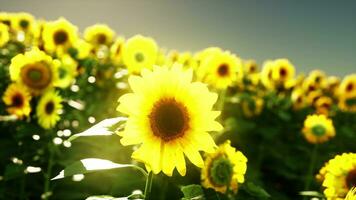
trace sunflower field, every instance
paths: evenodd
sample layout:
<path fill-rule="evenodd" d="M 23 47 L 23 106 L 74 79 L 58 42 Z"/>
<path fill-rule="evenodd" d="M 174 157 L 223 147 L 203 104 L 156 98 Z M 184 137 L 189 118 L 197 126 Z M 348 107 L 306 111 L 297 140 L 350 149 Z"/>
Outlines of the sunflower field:
<path fill-rule="evenodd" d="M 234 52 L 218 47 L 208 47 L 197 52 L 181 52 L 160 47 L 152 37 L 140 35 L 125 38 L 105 24 L 95 24 L 82 31 L 64 17 L 50 22 L 27 13 L 14 13 L 0 12 L 0 19 L 0 185 L 0 199 L 107 200 L 141 199 L 150 200 L 176 199 L 189 200 L 243 200 L 264 199 L 287 200 L 291 199 L 334 200 L 356 200 L 356 74 L 350 74 L 344 77 L 331 76 L 320 70 L 316 69 L 306 74 L 296 72 L 297 67 L 287 58 L 271 59 L 259 64 L 252 59 L 244 59 Z"/>

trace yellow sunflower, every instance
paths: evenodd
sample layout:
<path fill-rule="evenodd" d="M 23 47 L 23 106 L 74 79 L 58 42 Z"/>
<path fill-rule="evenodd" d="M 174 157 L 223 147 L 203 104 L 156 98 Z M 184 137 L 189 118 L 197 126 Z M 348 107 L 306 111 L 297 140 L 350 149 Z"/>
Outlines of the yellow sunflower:
<path fill-rule="evenodd" d="M 315 115 L 309 115 L 304 122 L 304 126 L 302 131 L 304 136 L 308 142 L 315 144 L 318 143 L 323 143 L 327 141 L 331 138 L 335 136 L 335 130 L 331 119 L 329 119 L 324 115 L 317 115 L 313 114 Z"/>
<path fill-rule="evenodd" d="M 344 199 L 347 200 L 356 200 L 356 187 L 352 187 L 354 188 L 351 188 L 347 194 L 346 198 Z"/>
<path fill-rule="evenodd" d="M 36 115 L 37 113 L 38 121 L 39 125 L 46 129 L 49 129 L 55 126 L 58 121 L 60 120 L 60 116 L 59 115 L 61 111 L 62 107 L 62 103 L 61 105 L 62 100 L 61 96 L 56 91 L 52 90 L 50 90 L 45 93 L 40 99 L 36 109 Z"/>
<path fill-rule="evenodd" d="M 283 87 L 285 83 L 293 78 L 295 74 L 295 68 L 290 62 L 288 59 L 277 59 L 273 61 L 272 78 L 277 84 L 282 84 Z"/>
<path fill-rule="evenodd" d="M 113 41 L 115 34 L 115 32 L 109 27 L 105 24 L 97 24 L 86 28 L 84 32 L 84 39 L 88 42 L 92 44 L 94 46 L 98 46 L 105 45 L 109 46 Z"/>
<path fill-rule="evenodd" d="M 293 104 L 293 108 L 294 110 L 298 110 L 304 108 L 306 105 L 306 100 L 305 95 L 302 89 L 301 88 L 297 88 L 293 90 L 291 94 L 291 100 Z"/>
<path fill-rule="evenodd" d="M 42 38 L 44 42 L 44 47 L 47 52 L 52 53 L 56 53 L 59 55 L 66 53 L 68 48 L 73 46 L 77 39 L 78 38 L 77 27 L 72 24 L 64 18 L 61 18 L 55 21 L 46 23 L 43 30 L 42 37 Z"/>
<path fill-rule="evenodd" d="M 125 39 L 122 37 L 118 37 L 114 43 L 110 48 L 110 56 L 112 61 L 116 64 L 121 64 L 122 62 L 123 47 L 125 43 Z"/>
<path fill-rule="evenodd" d="M 10 28 L 12 27 L 11 21 L 12 23 L 13 19 L 12 21 L 13 17 L 13 14 L 11 13 L 4 12 L 0 12 L 0 24 L 4 24 Z"/>
<path fill-rule="evenodd" d="M 340 98 L 338 100 L 338 106 L 340 109 L 341 110 L 345 112 L 356 112 L 356 95 L 352 96 L 340 96 Z"/>
<path fill-rule="evenodd" d="M 244 61 L 244 72 L 249 75 L 250 74 L 254 74 L 258 72 L 258 68 L 257 64 L 255 60 L 248 60 Z"/>
<path fill-rule="evenodd" d="M 13 83 L 9 85 L 3 95 L 3 100 L 5 104 L 7 107 L 7 112 L 11 114 L 15 115 L 20 119 L 29 115 L 31 111 L 30 102 L 31 97 L 29 92 L 28 92 L 26 88 L 21 85 Z"/>
<path fill-rule="evenodd" d="M 306 79 L 303 84 L 304 89 L 307 91 L 312 91 L 320 89 L 324 89 L 327 85 L 327 79 L 326 75 L 323 71 L 319 70 L 315 70 L 311 71 Z"/>
<path fill-rule="evenodd" d="M 325 189 L 324 188 L 324 193 L 327 199 L 328 200 L 336 200 L 345 198 L 349 190 L 356 186 L 356 153 L 343 153 L 342 155 L 338 155 L 331 159 L 326 166 L 326 170 L 324 178 L 322 185 Z"/>
<path fill-rule="evenodd" d="M 340 79 L 338 77 L 334 76 L 329 76 L 327 79 L 327 86 L 328 90 L 334 97 L 338 96 L 338 91 L 340 83 Z"/>
<path fill-rule="evenodd" d="M 308 105 L 311 106 L 315 106 L 316 101 L 321 97 L 323 96 L 323 94 L 321 90 L 316 90 L 312 91 L 306 94 L 307 102 Z"/>
<path fill-rule="evenodd" d="M 316 113 L 319 114 L 323 114 L 327 116 L 330 114 L 331 107 L 333 103 L 333 100 L 329 97 L 325 96 L 321 96 L 323 97 L 318 98 L 315 102 Z"/>
<path fill-rule="evenodd" d="M 124 45 L 122 54 L 123 58 L 123 62 L 126 66 L 128 69 L 129 73 L 139 74 L 143 68 L 152 69 L 152 68 L 155 63 L 157 59 L 158 53 L 158 47 L 156 43 L 152 38 L 146 37 L 140 35 L 136 35 L 127 40 L 125 44 Z"/>
<path fill-rule="evenodd" d="M 0 47 L 4 46 L 9 40 L 10 39 L 9 30 L 8 26 L 5 25 L 0 23 Z"/>
<path fill-rule="evenodd" d="M 339 90 L 338 92 L 340 96 L 350 97 L 351 96 L 356 96 L 356 74 L 353 74 L 345 76 L 340 85 L 338 90 Z"/>
<path fill-rule="evenodd" d="M 58 79 L 54 84 L 54 85 L 59 87 L 64 88 L 68 87 L 74 80 L 74 79 L 77 74 L 77 63 L 72 57 L 67 54 L 66 54 L 60 58 L 60 62 L 59 60 L 57 60 L 54 61 L 55 63 L 58 67 Z"/>
<path fill-rule="evenodd" d="M 210 154 L 206 154 L 205 163 L 204 167 L 201 173 L 201 179 L 202 185 L 206 188 L 211 188 L 218 192 L 225 193 L 228 186 L 230 190 L 236 193 L 238 189 L 238 184 L 244 183 L 244 176 L 246 172 L 247 168 L 247 159 L 240 151 L 236 151 L 236 149 L 230 145 L 230 141 L 228 140 L 217 148 L 215 152 Z"/>
<path fill-rule="evenodd" d="M 216 53 L 201 61 L 200 66 L 200 70 L 204 70 L 203 71 L 198 78 L 202 81 L 211 85 L 218 89 L 225 89 L 230 86 L 236 81 L 242 81 L 243 73 L 242 63 L 241 59 L 227 51 Z"/>
<path fill-rule="evenodd" d="M 190 68 L 195 69 L 197 68 L 197 63 L 193 56 L 190 52 L 184 52 L 180 53 L 174 50 L 174 51 L 169 52 L 168 56 L 167 57 L 166 64 L 167 66 L 171 66 L 175 63 L 179 63 L 180 64 L 186 69 Z"/>
<path fill-rule="evenodd" d="M 261 81 L 263 85 L 266 89 L 274 89 L 275 85 L 274 86 L 273 75 L 273 61 L 269 60 L 268 60 L 264 62 L 262 70 L 260 73 Z"/>
<path fill-rule="evenodd" d="M 161 171 L 169 176 L 173 175 L 172 174 L 175 167 L 183 177 L 186 173 L 186 169 L 184 155 L 195 165 L 199 167 L 203 167 L 204 163 L 198 151 L 213 152 L 215 145 L 214 141 L 208 132 L 222 130 L 222 126 L 215 119 L 221 112 L 211 110 L 217 99 L 217 94 L 209 92 L 207 86 L 199 82 L 192 82 L 192 70 L 188 70 L 184 71 L 180 65 L 176 65 L 171 68 L 154 66 L 152 71 L 145 69 L 142 72 L 142 76 L 137 76 L 133 75 L 129 77 L 129 84 L 134 92 L 126 94 L 119 98 L 119 105 L 117 110 L 128 115 L 125 130 L 118 134 L 122 136 L 121 143 L 125 145 L 142 144 L 132 155 L 132 158 L 144 163 L 149 170 L 156 174 Z"/>
<path fill-rule="evenodd" d="M 54 82 L 56 82 L 58 78 L 57 67 L 53 62 L 52 58 L 41 51 L 37 49 L 32 49 L 32 50 L 23 54 L 19 54 L 12 59 L 9 67 L 11 80 L 17 81 L 26 86 L 31 93 L 35 95 L 39 95 L 40 94 L 47 89 L 52 87 Z"/>
<path fill-rule="evenodd" d="M 76 55 L 78 59 L 83 59 L 89 57 L 91 53 L 92 47 L 92 45 L 85 41 L 81 39 L 78 39 L 73 45 L 73 46 L 76 50 L 77 51 L 77 55 Z"/>
<path fill-rule="evenodd" d="M 20 13 L 15 13 L 12 19 L 12 25 L 13 29 L 17 32 L 21 32 L 25 34 L 34 34 L 35 30 L 37 27 L 35 24 L 35 19 L 31 14 L 22 12 Z"/>

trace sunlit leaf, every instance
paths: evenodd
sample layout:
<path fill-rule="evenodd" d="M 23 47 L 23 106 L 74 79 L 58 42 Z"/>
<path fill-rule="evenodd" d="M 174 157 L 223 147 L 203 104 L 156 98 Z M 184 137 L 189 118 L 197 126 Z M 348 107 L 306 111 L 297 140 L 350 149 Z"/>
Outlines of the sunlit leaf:
<path fill-rule="evenodd" d="M 137 169 L 143 173 L 144 175 L 148 174 L 141 168 L 135 165 L 129 164 L 120 164 L 107 160 L 95 158 L 86 158 L 88 159 L 83 159 L 72 164 L 68 166 L 63 170 L 55 177 L 51 180 L 55 180 L 60 179 L 78 174 L 85 174 L 97 171 L 107 170 L 111 169 L 122 168 L 133 168 Z"/>
<path fill-rule="evenodd" d="M 126 197 L 122 197 L 118 198 L 110 196 L 105 195 L 102 195 L 98 196 L 91 196 L 85 199 L 88 200 L 128 200 L 128 198 Z"/>
<path fill-rule="evenodd" d="M 182 193 L 183 191 L 184 196 L 183 200 L 197 200 L 204 199 L 204 195 L 202 187 L 199 185 L 192 184 L 192 185 L 183 186 L 181 189 Z"/>

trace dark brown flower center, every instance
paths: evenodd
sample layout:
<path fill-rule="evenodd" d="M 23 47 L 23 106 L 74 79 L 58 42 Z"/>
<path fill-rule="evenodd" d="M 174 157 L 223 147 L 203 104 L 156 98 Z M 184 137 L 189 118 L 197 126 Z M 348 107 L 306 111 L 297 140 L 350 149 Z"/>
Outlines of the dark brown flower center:
<path fill-rule="evenodd" d="M 250 73 L 254 73 L 256 70 L 256 66 L 254 64 L 250 66 L 250 71 L 249 69 Z"/>
<path fill-rule="evenodd" d="M 24 19 L 22 19 L 22 21 L 21 19 L 19 23 L 20 25 L 23 29 L 27 29 L 29 25 L 29 21 Z"/>
<path fill-rule="evenodd" d="M 40 62 L 38 63 L 29 64 L 23 67 L 21 71 L 21 76 L 22 80 L 28 87 L 36 89 L 43 89 L 47 87 L 50 83 L 52 78 L 52 74 L 50 70 L 46 65 L 46 64 Z"/>
<path fill-rule="evenodd" d="M 19 93 L 18 93 L 13 96 L 12 97 L 12 106 L 17 107 L 22 107 L 23 103 L 24 103 L 24 99 L 22 95 Z"/>
<path fill-rule="evenodd" d="M 143 54 L 139 52 L 135 54 L 135 58 L 137 62 L 143 62 L 145 58 Z"/>
<path fill-rule="evenodd" d="M 287 70 L 283 67 L 282 67 L 279 72 L 281 77 L 284 78 L 287 74 Z"/>
<path fill-rule="evenodd" d="M 153 107 L 152 111 L 149 116 L 150 124 L 153 134 L 157 136 L 166 141 L 167 141 L 183 136 L 186 131 L 188 130 L 189 126 L 189 119 L 188 112 L 185 106 L 178 102 L 173 98 L 168 98 L 166 99 L 162 99 L 156 103 Z"/>
<path fill-rule="evenodd" d="M 351 189 L 351 188 L 356 186 L 356 168 L 355 168 L 349 172 L 346 178 L 346 183 L 349 189 Z"/>
<path fill-rule="evenodd" d="M 229 73 L 229 66 L 226 64 L 225 63 L 221 64 L 218 68 L 218 74 L 221 76 L 227 76 Z"/>
<path fill-rule="evenodd" d="M 53 113 L 55 106 L 53 101 L 48 101 L 50 102 L 47 102 L 45 106 L 45 110 L 46 114 L 50 115 L 51 114 Z"/>
<path fill-rule="evenodd" d="M 107 40 L 107 39 L 106 35 L 102 34 L 99 34 L 97 37 L 97 43 L 100 44 L 105 44 Z"/>
<path fill-rule="evenodd" d="M 66 31 L 62 30 L 58 30 L 53 36 L 53 37 L 55 44 L 60 45 L 61 45 L 67 42 L 68 38 L 68 35 Z"/>
<path fill-rule="evenodd" d="M 354 87 L 352 83 L 349 83 L 346 88 L 347 93 L 348 92 L 351 92 L 352 91 Z"/>

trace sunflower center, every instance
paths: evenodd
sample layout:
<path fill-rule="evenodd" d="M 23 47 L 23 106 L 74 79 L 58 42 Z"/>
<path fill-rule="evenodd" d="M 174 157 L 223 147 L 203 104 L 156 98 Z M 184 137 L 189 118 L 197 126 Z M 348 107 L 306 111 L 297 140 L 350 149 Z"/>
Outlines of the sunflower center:
<path fill-rule="evenodd" d="M 103 34 L 99 34 L 97 37 L 97 43 L 100 44 L 105 44 L 107 40 L 106 36 Z"/>
<path fill-rule="evenodd" d="M 137 62 L 143 62 L 144 60 L 144 55 L 143 54 L 139 52 L 140 53 L 136 53 L 135 56 L 135 58 Z"/>
<path fill-rule="evenodd" d="M 218 74 L 221 76 L 227 76 L 229 73 L 229 68 L 227 64 L 224 63 L 222 64 L 218 67 Z"/>
<path fill-rule="evenodd" d="M 323 136 L 326 132 L 326 130 L 324 126 L 319 124 L 317 125 L 316 125 L 312 127 L 312 131 L 315 136 Z"/>
<path fill-rule="evenodd" d="M 24 101 L 23 96 L 20 94 L 18 93 L 12 97 L 12 105 L 15 107 L 21 107 L 23 105 Z"/>
<path fill-rule="evenodd" d="M 47 102 L 45 106 L 45 110 L 46 114 L 50 115 L 51 114 L 53 113 L 55 106 L 53 101 L 48 101 L 50 102 Z"/>
<path fill-rule="evenodd" d="M 346 183 L 349 189 L 350 188 L 355 187 L 356 185 L 356 168 L 355 168 L 349 172 L 346 178 Z"/>
<path fill-rule="evenodd" d="M 353 84 L 351 83 L 349 83 L 346 88 L 347 92 L 351 92 L 353 89 Z"/>
<path fill-rule="evenodd" d="M 287 70 L 285 68 L 281 68 L 279 72 L 281 77 L 283 78 L 284 77 L 287 75 Z"/>
<path fill-rule="evenodd" d="M 320 83 L 321 79 L 320 75 L 319 77 L 318 75 L 315 79 L 315 81 L 316 83 Z"/>
<path fill-rule="evenodd" d="M 230 183 L 233 173 L 233 165 L 230 161 L 229 159 L 224 156 L 219 156 L 221 157 L 217 158 L 212 162 L 210 170 L 210 179 L 214 185 L 219 186 L 224 186 Z"/>
<path fill-rule="evenodd" d="M 65 77 L 66 77 L 67 73 L 67 71 L 64 67 L 60 67 L 58 71 L 59 74 L 59 78 L 62 79 Z"/>
<path fill-rule="evenodd" d="M 188 124 L 189 118 L 187 110 L 185 106 L 178 102 L 173 98 L 168 99 L 162 99 L 155 104 L 151 113 L 149 116 L 150 124 L 153 134 L 161 138 L 166 141 L 174 139 L 183 135 L 188 128 Z"/>
<path fill-rule="evenodd" d="M 29 25 L 29 21 L 24 19 L 23 19 L 19 22 L 20 26 L 24 29 L 27 29 Z"/>
<path fill-rule="evenodd" d="M 255 65 L 251 65 L 250 67 L 250 71 L 249 69 L 250 73 L 254 73 L 256 70 L 256 66 Z"/>
<path fill-rule="evenodd" d="M 8 26 L 11 26 L 11 21 L 9 20 L 4 20 L 0 22 L 2 22 L 2 23 Z"/>
<path fill-rule="evenodd" d="M 32 64 L 29 64 L 23 67 L 20 74 L 23 82 L 29 87 L 32 88 L 39 89 L 43 89 L 47 87 L 50 83 L 52 78 L 52 75 L 50 70 L 48 66 L 43 63 L 36 63 Z"/>
<path fill-rule="evenodd" d="M 68 36 L 67 32 L 63 31 L 65 30 L 60 30 L 56 32 L 55 32 L 54 36 L 53 36 L 55 44 L 60 45 L 66 43 L 67 39 L 68 41 Z"/>

